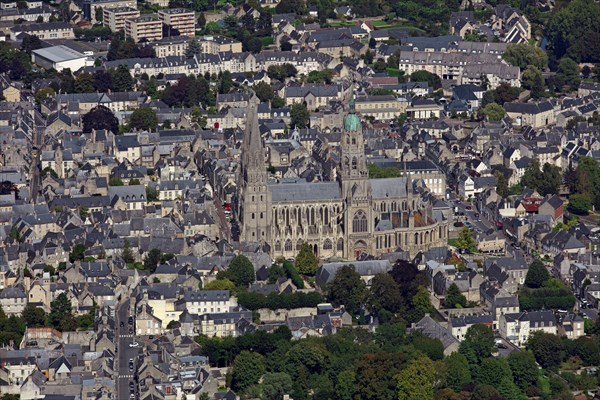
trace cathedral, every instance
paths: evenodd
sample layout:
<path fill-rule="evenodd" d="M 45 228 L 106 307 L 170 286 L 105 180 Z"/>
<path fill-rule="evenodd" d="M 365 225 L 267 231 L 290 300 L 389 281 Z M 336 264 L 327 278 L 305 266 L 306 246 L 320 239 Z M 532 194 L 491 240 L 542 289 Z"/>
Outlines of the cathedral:
<path fill-rule="evenodd" d="M 365 153 L 361 122 L 351 101 L 348 114 L 344 118 L 337 181 L 280 183 L 269 180 L 265 158 L 265 148 L 259 131 L 258 114 L 258 99 L 254 96 L 249 103 L 246 128 L 241 155 L 241 168 L 238 187 L 237 214 L 241 229 L 240 242 L 260 243 L 269 249 L 272 257 L 295 257 L 303 242 L 309 243 L 318 257 L 324 260 L 334 256 L 351 261 L 364 252 L 375 256 L 396 251 L 406 251 L 413 257 L 431 247 L 446 246 L 448 237 L 448 221 L 442 214 L 433 209 L 435 198 L 423 185 L 419 185 L 407 175 L 395 178 L 369 179 Z"/>

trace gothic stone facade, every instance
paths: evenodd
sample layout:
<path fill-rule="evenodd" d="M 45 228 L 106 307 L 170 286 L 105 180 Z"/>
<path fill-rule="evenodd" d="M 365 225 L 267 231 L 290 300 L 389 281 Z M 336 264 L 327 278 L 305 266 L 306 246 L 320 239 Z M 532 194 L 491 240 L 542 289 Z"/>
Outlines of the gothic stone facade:
<path fill-rule="evenodd" d="M 335 256 L 345 259 L 354 259 L 362 252 L 378 255 L 400 249 L 409 252 L 412 258 L 420 251 L 447 244 L 448 232 L 448 221 L 439 213 L 434 213 L 432 207 L 435 197 L 411 180 L 409 176 L 383 179 L 369 179 L 366 161 L 361 123 L 351 102 L 350 113 L 344 117 L 344 129 L 341 146 L 341 157 L 340 174 L 337 181 L 328 182 L 272 183 L 268 179 L 264 157 L 265 151 L 258 128 L 257 99 L 252 99 L 249 105 L 247 126 L 243 144 L 238 205 L 238 215 L 242 232 L 240 241 L 250 243 L 265 243 L 269 245 L 272 257 L 295 257 L 303 241 L 309 243 L 319 257 L 324 259 Z"/>

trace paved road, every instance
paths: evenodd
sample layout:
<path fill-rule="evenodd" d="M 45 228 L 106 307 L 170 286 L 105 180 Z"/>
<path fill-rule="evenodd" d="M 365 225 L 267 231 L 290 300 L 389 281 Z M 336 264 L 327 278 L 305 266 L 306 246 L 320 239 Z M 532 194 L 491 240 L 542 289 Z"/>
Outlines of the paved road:
<path fill-rule="evenodd" d="M 129 370 L 129 359 L 135 360 L 140 348 L 132 348 L 129 346 L 134 340 L 134 335 L 129 333 L 128 319 L 130 315 L 130 300 L 128 299 L 118 306 L 116 316 L 117 341 L 118 345 L 117 361 L 118 375 L 116 386 L 117 386 L 117 400 L 128 400 L 130 397 L 129 382 L 133 380 L 135 381 L 134 377 L 135 371 Z M 123 326 L 120 326 L 122 321 Z"/>
<path fill-rule="evenodd" d="M 214 202 L 219 220 L 219 226 L 220 238 L 230 241 L 231 239 L 230 224 L 227 220 L 225 214 L 222 204 L 222 201 L 217 195 Z"/>
<path fill-rule="evenodd" d="M 30 190 L 31 202 L 35 203 L 41 188 L 41 139 L 42 133 L 37 127 L 33 129 L 32 146 L 32 159 L 30 167 Z"/>

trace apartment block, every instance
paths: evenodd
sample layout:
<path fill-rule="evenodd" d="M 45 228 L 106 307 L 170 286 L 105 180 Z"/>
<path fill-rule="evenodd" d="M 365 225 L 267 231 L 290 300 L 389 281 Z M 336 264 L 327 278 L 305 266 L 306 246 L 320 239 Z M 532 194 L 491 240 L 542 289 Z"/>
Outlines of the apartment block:
<path fill-rule="evenodd" d="M 178 8 L 176 9 L 165 9 L 158 12 L 159 19 L 172 30 L 177 30 L 179 35 L 193 37 L 195 34 L 196 22 L 195 11 Z"/>
<path fill-rule="evenodd" d="M 213 54 L 217 54 L 222 52 L 241 53 L 242 51 L 242 43 L 236 40 L 217 35 L 211 35 L 209 36 L 204 36 L 201 38 L 199 40 L 203 53 Z"/>
<path fill-rule="evenodd" d="M 118 7 L 120 8 L 104 9 L 103 12 L 103 24 L 109 27 L 114 32 L 124 30 L 125 24 L 125 19 L 132 19 L 140 17 L 140 11 L 134 8 L 128 7 Z"/>
<path fill-rule="evenodd" d="M 137 6 L 137 1 L 133 0 L 83 0 L 82 6 L 83 15 L 85 19 L 89 20 L 93 23 L 99 23 L 104 22 L 96 20 L 96 16 L 99 10 L 103 10 L 110 9 L 127 7 L 136 8 Z M 103 12 L 101 17 L 104 18 Z"/>
<path fill-rule="evenodd" d="M 155 52 L 157 58 L 162 58 L 171 56 L 182 57 L 184 56 L 187 48 L 188 48 L 191 38 L 187 36 L 176 36 L 174 37 L 164 37 L 163 39 L 156 41 L 151 44 Z"/>
<path fill-rule="evenodd" d="M 162 25 L 162 21 L 155 16 L 151 15 L 140 16 L 140 17 L 125 19 L 125 36 L 132 39 L 137 43 L 144 40 L 147 41 L 156 41 L 162 39 L 163 35 Z"/>

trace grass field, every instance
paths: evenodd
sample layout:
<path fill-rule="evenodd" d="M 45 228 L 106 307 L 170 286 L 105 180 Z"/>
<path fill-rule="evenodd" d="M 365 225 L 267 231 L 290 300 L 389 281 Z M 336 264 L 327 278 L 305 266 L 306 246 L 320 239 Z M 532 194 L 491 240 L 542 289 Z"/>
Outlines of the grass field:
<path fill-rule="evenodd" d="M 334 21 L 336 22 L 331 22 L 327 24 L 328 26 L 333 27 L 348 27 L 353 26 L 356 24 L 352 22 L 340 21 Z"/>
<path fill-rule="evenodd" d="M 274 43 L 274 39 L 271 37 L 263 37 L 259 39 L 261 40 L 263 47 L 264 47 L 268 46 Z"/>

